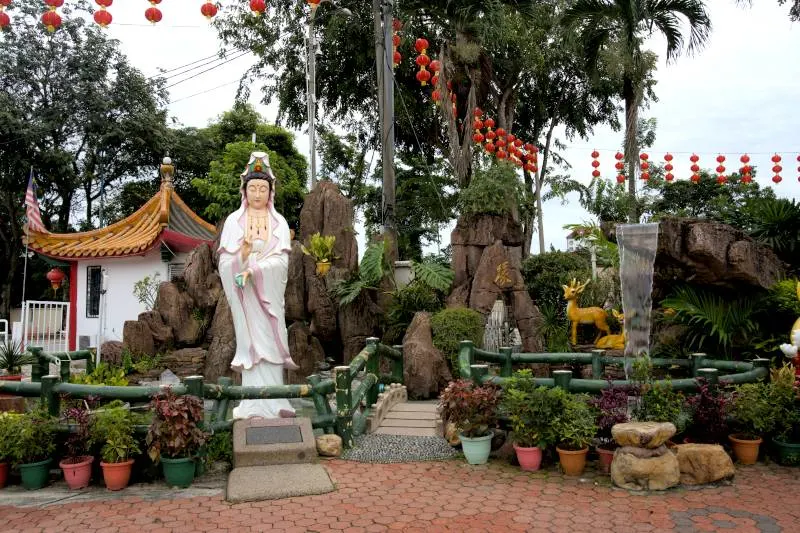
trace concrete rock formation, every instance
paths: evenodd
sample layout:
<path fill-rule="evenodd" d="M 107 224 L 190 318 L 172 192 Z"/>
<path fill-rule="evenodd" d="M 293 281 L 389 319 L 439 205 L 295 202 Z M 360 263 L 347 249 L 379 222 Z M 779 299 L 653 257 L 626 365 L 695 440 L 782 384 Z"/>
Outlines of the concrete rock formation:
<path fill-rule="evenodd" d="M 410 399 L 426 399 L 438 396 L 439 391 L 443 389 L 452 378 L 447 362 L 442 354 L 433 344 L 429 312 L 418 312 L 414 316 L 403 340 L 404 370 L 404 381 Z"/>
<path fill-rule="evenodd" d="M 624 447 L 627 446 L 651 449 L 659 448 L 676 433 L 676 428 L 672 423 L 666 422 L 630 422 L 628 423 L 615 424 L 612 428 L 612 436 L 619 445 Z"/>
<path fill-rule="evenodd" d="M 615 451 L 610 471 L 613 482 L 619 487 L 631 490 L 664 490 L 677 485 L 680 481 L 680 471 L 677 457 L 665 447 L 663 455 L 645 458 L 640 458 L 633 454 L 624 452 L 621 447 Z"/>
<path fill-rule="evenodd" d="M 683 485 L 696 485 L 728 480 L 732 479 L 735 474 L 735 469 L 731 458 L 720 445 L 690 443 L 675 446 L 680 472 L 680 480 Z"/>
<path fill-rule="evenodd" d="M 340 436 L 333 434 L 327 434 L 316 437 L 316 445 L 318 454 L 323 457 L 339 457 L 342 453 L 343 444 Z"/>

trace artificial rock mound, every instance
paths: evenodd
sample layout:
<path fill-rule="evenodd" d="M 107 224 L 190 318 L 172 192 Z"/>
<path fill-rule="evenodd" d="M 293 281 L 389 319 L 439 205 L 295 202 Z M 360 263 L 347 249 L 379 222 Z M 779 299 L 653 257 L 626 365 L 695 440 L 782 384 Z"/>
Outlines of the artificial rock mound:
<path fill-rule="evenodd" d="M 452 265 L 455 272 L 454 288 L 448 299 L 448 307 L 469 307 L 488 317 L 496 300 L 501 299 L 511 308 L 511 317 L 519 330 L 525 352 L 544 351 L 543 338 L 539 332 L 542 321 L 542 315 L 529 296 L 521 273 L 523 234 L 521 226 L 515 218 L 509 215 L 480 215 L 459 218 L 456 227 L 451 234 L 453 254 Z"/>
<path fill-rule="evenodd" d="M 426 399 L 438 396 L 439 391 L 445 388 L 452 377 L 443 354 L 433 344 L 430 320 L 430 314 L 426 312 L 417 312 L 414 317 L 403 339 L 404 381 L 407 391 L 408 397 L 413 400 Z"/>
<path fill-rule="evenodd" d="M 612 436 L 621 447 L 615 451 L 610 471 L 612 480 L 619 487 L 631 490 L 664 490 L 680 483 L 680 472 L 678 458 L 663 444 L 677 432 L 675 426 L 670 423 L 645 422 L 618 424 L 612 427 Z"/>
<path fill-rule="evenodd" d="M 680 472 L 680 480 L 683 485 L 696 485 L 729 480 L 733 478 L 735 474 L 734 466 L 730 457 L 720 445 L 688 443 L 675 446 Z"/>

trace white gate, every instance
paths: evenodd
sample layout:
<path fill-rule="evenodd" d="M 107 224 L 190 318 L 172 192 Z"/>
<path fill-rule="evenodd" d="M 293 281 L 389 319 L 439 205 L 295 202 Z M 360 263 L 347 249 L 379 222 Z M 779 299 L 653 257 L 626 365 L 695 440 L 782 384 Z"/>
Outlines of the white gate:
<path fill-rule="evenodd" d="M 42 346 L 45 352 L 66 352 L 69 348 L 69 302 L 39 301 L 24 301 L 23 306 L 23 344 L 25 348 L 29 346 Z"/>

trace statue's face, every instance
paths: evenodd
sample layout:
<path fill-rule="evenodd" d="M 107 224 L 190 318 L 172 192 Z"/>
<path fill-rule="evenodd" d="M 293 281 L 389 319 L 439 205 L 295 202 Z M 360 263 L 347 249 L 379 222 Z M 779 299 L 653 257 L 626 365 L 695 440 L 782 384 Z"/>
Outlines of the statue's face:
<path fill-rule="evenodd" d="M 267 180 L 259 179 L 251 179 L 246 186 L 246 195 L 249 207 L 256 209 L 266 209 L 269 200 L 270 192 L 270 184 Z"/>

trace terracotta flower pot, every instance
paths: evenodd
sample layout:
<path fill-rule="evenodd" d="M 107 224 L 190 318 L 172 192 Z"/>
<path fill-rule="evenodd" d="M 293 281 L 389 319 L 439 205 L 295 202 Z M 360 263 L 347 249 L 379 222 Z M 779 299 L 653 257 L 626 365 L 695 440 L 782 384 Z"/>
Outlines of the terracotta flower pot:
<path fill-rule="evenodd" d="M 570 450 L 566 450 L 556 447 L 556 449 L 559 455 L 559 461 L 566 476 L 579 476 L 584 472 L 588 451 L 588 447 L 576 451 Z"/>
<path fill-rule="evenodd" d="M 611 450 L 600 447 L 597 447 L 596 450 L 599 456 L 599 460 L 600 470 L 604 473 L 608 474 L 610 471 L 611 464 L 614 456 L 615 450 Z"/>
<path fill-rule="evenodd" d="M 515 442 L 513 446 L 521 469 L 525 471 L 536 471 L 540 468 L 542 457 L 542 450 L 538 447 L 520 447 Z"/>
<path fill-rule="evenodd" d="M 91 477 L 92 464 L 95 458 L 91 456 L 82 456 L 75 458 L 71 458 L 63 460 L 59 464 L 63 471 L 65 481 L 70 489 L 80 489 L 88 487 Z"/>
<path fill-rule="evenodd" d="M 739 462 L 744 465 L 751 465 L 756 463 L 758 458 L 760 445 L 762 442 L 762 438 L 757 438 L 756 440 L 748 439 L 746 435 L 738 434 L 729 435 L 729 440 L 731 441 L 734 453 Z"/>
<path fill-rule="evenodd" d="M 106 486 L 108 489 L 114 491 L 123 489 L 128 485 L 130 478 L 132 466 L 134 462 L 133 458 L 126 461 L 118 463 L 106 463 L 101 461 L 100 464 L 103 470 L 103 475 Z"/>
<path fill-rule="evenodd" d="M 8 475 L 9 467 L 8 463 L 0 463 L 0 489 L 4 487 L 5 487 L 7 480 Z"/>

